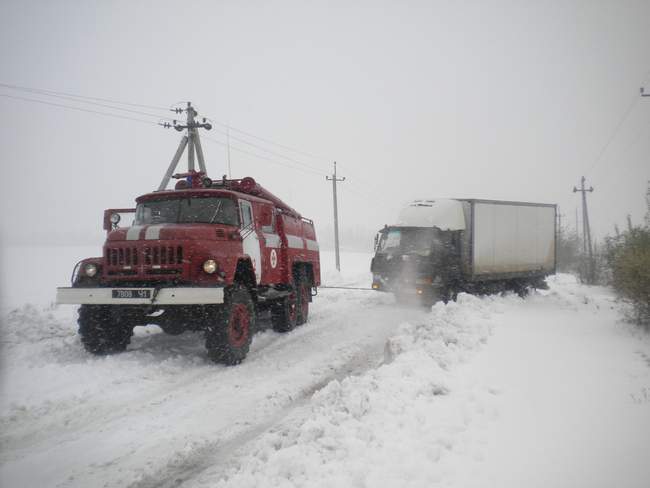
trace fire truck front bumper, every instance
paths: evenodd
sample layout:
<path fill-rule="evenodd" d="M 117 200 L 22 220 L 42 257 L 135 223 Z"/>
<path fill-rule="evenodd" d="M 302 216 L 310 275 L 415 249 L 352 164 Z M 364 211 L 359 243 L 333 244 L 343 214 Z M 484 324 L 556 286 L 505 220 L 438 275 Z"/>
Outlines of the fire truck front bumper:
<path fill-rule="evenodd" d="M 156 288 L 134 288 L 122 287 L 118 288 L 90 287 L 85 288 L 75 287 L 61 287 L 57 289 L 56 304 L 123 305 L 189 305 L 220 304 L 224 302 L 224 288 L 194 287 Z"/>

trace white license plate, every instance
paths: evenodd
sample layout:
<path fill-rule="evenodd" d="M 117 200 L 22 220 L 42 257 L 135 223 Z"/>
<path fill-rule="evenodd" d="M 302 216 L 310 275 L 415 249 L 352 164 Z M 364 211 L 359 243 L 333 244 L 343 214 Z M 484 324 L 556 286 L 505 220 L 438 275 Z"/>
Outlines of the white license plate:
<path fill-rule="evenodd" d="M 123 289 L 112 289 L 112 298 L 119 299 L 151 299 L 151 290 L 145 290 Z"/>

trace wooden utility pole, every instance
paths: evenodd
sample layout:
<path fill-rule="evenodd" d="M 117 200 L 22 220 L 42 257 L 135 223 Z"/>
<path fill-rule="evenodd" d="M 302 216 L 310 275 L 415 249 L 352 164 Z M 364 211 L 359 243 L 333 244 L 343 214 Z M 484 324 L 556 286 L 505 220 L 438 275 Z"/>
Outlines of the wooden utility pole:
<path fill-rule="evenodd" d="M 587 206 L 586 193 L 594 191 L 593 187 L 585 188 L 585 177 L 581 176 L 581 188 L 574 187 L 572 192 L 581 192 L 582 196 L 582 207 L 583 241 L 583 253 L 589 256 L 588 283 L 593 284 L 595 276 L 594 275 L 595 270 L 594 268 L 593 253 L 590 229 Z"/>
<path fill-rule="evenodd" d="M 326 181 L 332 181 L 333 189 L 333 199 L 334 221 L 335 245 L 335 253 L 336 267 L 337 271 L 340 271 L 339 237 L 338 220 L 337 197 L 337 182 L 345 181 L 345 177 L 337 178 L 336 166 L 336 162 L 334 162 L 334 169 L 333 174 L 331 178 L 326 175 Z"/>

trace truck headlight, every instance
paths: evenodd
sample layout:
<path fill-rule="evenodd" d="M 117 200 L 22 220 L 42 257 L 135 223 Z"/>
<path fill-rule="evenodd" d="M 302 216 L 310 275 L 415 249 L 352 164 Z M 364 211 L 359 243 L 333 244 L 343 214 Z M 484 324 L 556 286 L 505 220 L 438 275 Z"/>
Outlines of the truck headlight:
<path fill-rule="evenodd" d="M 91 263 L 84 265 L 84 272 L 86 276 L 90 277 L 94 277 L 97 273 L 98 270 L 96 265 Z"/>
<path fill-rule="evenodd" d="M 213 260 L 211 259 L 207 259 L 203 264 L 203 270 L 208 274 L 212 274 L 216 272 L 217 268 L 217 263 Z"/>

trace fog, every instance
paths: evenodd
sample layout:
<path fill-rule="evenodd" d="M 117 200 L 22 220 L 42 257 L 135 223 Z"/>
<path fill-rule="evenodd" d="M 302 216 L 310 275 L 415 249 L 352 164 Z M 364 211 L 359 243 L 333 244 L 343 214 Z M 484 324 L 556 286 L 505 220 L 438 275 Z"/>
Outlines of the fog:
<path fill-rule="evenodd" d="M 584 174 L 596 190 L 588 196 L 591 221 L 598 241 L 630 215 L 637 224 L 645 214 L 645 192 L 650 173 L 650 99 L 638 96 L 641 85 L 650 90 L 650 1 L 595 2 L 161 2 L 23 1 L 0 4 L 0 83 L 162 107 L 190 99 L 202 115 L 215 121 L 213 130 L 202 134 L 209 175 L 216 179 L 227 172 L 226 125 L 230 125 L 232 177 L 250 176 L 315 222 L 324 247 L 331 245 L 332 190 L 325 178 L 335 160 L 345 181 L 339 187 L 342 247 L 356 245 L 385 223 L 390 223 L 407 200 L 420 197 L 464 197 L 557 203 L 572 228 L 580 198 L 571 191 Z M 136 196 L 156 189 L 177 147 L 180 134 L 156 125 L 157 118 L 0 87 L 0 93 L 143 119 L 150 123 L 117 118 L 0 96 L 4 123 L 0 136 L 0 152 L 3 174 L 1 237 L 4 244 L 102 244 L 101 220 L 103 208 L 131 206 Z M 173 117 L 169 111 L 130 107 L 160 117 Z"/>

